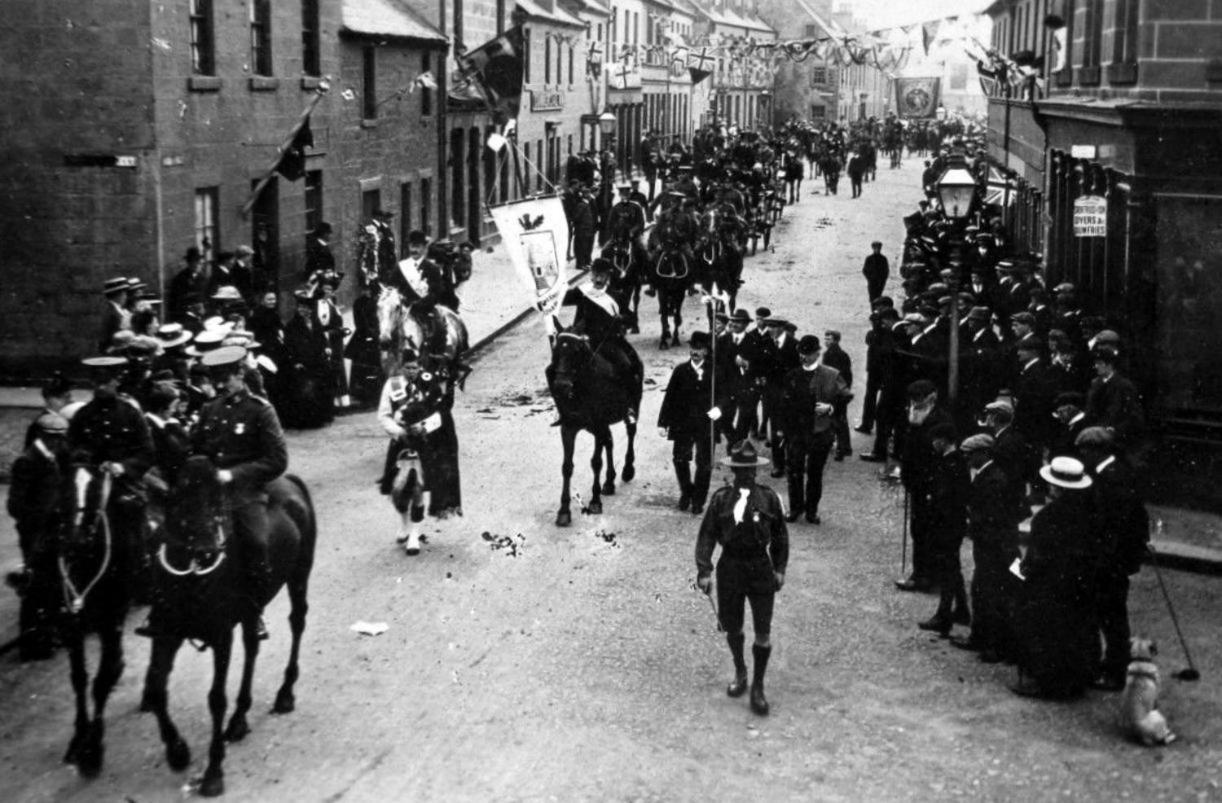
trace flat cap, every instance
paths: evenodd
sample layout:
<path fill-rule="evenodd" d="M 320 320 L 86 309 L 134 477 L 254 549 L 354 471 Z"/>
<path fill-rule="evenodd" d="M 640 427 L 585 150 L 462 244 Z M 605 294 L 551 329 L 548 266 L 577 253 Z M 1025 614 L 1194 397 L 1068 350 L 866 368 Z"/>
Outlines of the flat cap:
<path fill-rule="evenodd" d="M 1078 447 L 1109 449 L 1114 445 L 1114 437 L 1111 431 L 1103 427 L 1093 426 L 1085 429 L 1075 438 L 1074 445 Z"/>
<path fill-rule="evenodd" d="M 959 447 L 962 452 L 966 453 L 980 451 L 992 451 L 996 443 L 992 435 L 981 433 L 969 437 L 963 440 Z"/>

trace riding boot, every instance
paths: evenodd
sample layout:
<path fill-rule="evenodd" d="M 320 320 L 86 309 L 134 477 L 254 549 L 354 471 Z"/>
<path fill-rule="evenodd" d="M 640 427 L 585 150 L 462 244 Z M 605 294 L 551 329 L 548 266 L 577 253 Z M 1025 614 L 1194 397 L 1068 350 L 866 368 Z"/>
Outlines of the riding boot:
<path fill-rule="evenodd" d="M 745 636 L 741 633 L 727 634 L 726 638 L 732 655 L 735 671 L 735 678 L 728 686 L 726 692 L 728 696 L 736 698 L 741 696 L 747 689 L 747 667 L 745 662 L 744 653 Z"/>
<path fill-rule="evenodd" d="M 752 649 L 754 662 L 753 667 L 753 676 L 750 691 L 750 706 L 753 712 L 764 717 L 769 713 L 770 708 L 764 693 L 764 678 L 772 648 L 771 646 L 765 647 L 755 644 Z"/>
<path fill-rule="evenodd" d="M 690 507 L 693 489 L 692 484 L 690 462 L 675 460 L 674 464 L 676 476 L 678 480 L 680 491 L 680 496 L 678 508 L 681 510 L 686 510 Z"/>
<path fill-rule="evenodd" d="M 272 574 L 265 550 L 262 555 L 253 554 L 249 556 L 247 567 L 247 578 L 250 585 L 250 596 L 251 602 L 258 614 L 257 629 L 257 636 L 259 640 L 266 640 L 268 636 L 268 631 L 262 615 L 262 610 L 271 593 L 272 585 Z M 250 552 L 255 553 L 256 549 L 251 549 Z"/>

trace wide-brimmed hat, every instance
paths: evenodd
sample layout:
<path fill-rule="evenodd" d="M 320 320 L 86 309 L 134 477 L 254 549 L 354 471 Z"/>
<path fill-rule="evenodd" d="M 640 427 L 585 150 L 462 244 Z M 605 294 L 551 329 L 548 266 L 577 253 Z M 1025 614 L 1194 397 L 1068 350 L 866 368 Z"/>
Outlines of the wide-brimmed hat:
<path fill-rule="evenodd" d="M 129 280 L 125 277 L 115 277 L 104 281 L 103 290 L 104 295 L 110 295 L 118 292 L 127 291 L 129 288 Z"/>
<path fill-rule="evenodd" d="M 722 465 L 733 468 L 755 468 L 768 465 L 770 461 L 758 455 L 754 445 L 750 440 L 745 439 L 730 447 L 728 455 L 720 461 Z"/>
<path fill-rule="evenodd" d="M 1092 486 L 1092 480 L 1086 473 L 1084 465 L 1075 458 L 1062 456 L 1053 458 L 1049 465 L 1041 467 L 1039 474 L 1047 483 L 1068 489 L 1084 489 Z"/>
<path fill-rule="evenodd" d="M 168 349 L 182 345 L 192 340 L 193 334 L 183 328 L 182 324 L 178 323 L 167 323 L 158 328 L 156 335 L 163 348 Z"/>
<path fill-rule="evenodd" d="M 184 350 L 187 354 L 194 357 L 198 357 L 221 347 L 229 332 L 224 329 L 205 329 L 195 336 L 193 343 Z"/>

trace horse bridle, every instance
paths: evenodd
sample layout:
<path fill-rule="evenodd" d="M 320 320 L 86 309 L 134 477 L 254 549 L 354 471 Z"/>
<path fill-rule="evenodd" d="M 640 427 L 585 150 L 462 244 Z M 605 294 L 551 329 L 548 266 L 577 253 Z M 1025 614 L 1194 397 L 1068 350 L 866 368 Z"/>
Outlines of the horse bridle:
<path fill-rule="evenodd" d="M 83 609 L 88 595 L 107 572 L 110 562 L 113 546 L 109 518 L 106 512 L 113 484 L 113 475 L 104 471 L 97 512 L 97 519 L 103 529 L 105 548 L 99 569 L 82 590 L 78 590 L 72 580 L 62 550 L 58 557 L 58 566 L 61 576 L 62 588 L 69 611 L 74 615 L 78 615 Z M 79 526 L 84 505 L 78 507 L 74 521 L 74 526 Z"/>
<path fill-rule="evenodd" d="M 217 569 L 225 559 L 227 552 L 225 548 L 228 541 L 226 525 L 231 520 L 227 501 L 222 503 L 220 512 L 214 513 L 211 517 L 216 536 L 215 558 L 209 563 L 200 563 L 200 555 L 212 550 L 197 550 L 193 547 L 194 537 L 189 538 L 187 545 L 192 558 L 185 569 L 177 569 L 171 565 L 167 556 L 167 543 L 163 542 L 158 550 L 157 559 L 163 569 L 168 573 L 176 577 L 209 575 Z"/>

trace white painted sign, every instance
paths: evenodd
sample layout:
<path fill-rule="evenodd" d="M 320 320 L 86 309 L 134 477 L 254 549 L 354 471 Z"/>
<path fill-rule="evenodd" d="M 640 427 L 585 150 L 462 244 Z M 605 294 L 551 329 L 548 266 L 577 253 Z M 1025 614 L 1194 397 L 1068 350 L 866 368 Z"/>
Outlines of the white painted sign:
<path fill-rule="evenodd" d="M 1075 200 L 1073 206 L 1073 229 L 1075 237 L 1105 237 L 1107 232 L 1107 204 L 1106 199 L 1100 196 L 1084 196 Z"/>

